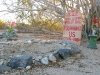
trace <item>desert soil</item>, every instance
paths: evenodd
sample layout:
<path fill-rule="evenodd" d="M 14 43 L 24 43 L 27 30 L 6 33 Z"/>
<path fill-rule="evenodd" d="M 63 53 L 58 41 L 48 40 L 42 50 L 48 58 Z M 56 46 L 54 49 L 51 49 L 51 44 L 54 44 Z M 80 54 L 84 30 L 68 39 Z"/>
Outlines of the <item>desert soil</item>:
<path fill-rule="evenodd" d="M 98 49 L 91 49 L 87 48 L 87 44 L 85 41 L 80 47 L 80 48 L 82 51 L 81 53 L 83 54 L 79 54 L 74 57 L 70 57 L 65 60 L 63 60 L 59 62 L 52 65 L 46 66 L 35 66 L 31 69 L 33 70 L 25 71 L 21 71 L 23 70 L 19 71 L 19 70 L 9 73 L 5 74 L 0 74 L 1 75 L 100 75 L 100 46 L 99 42 L 98 45 L 97 43 Z M 28 53 L 37 52 L 46 53 L 50 51 L 54 48 L 55 48 L 53 43 L 53 46 L 52 44 L 42 45 L 40 46 L 39 44 L 35 44 L 33 45 L 25 45 L 26 52 Z M 12 49 L 8 48 L 8 47 L 6 48 L 6 46 L 2 46 L 0 49 L 0 50 L 7 49 L 6 50 L 8 49 L 7 53 L 9 53 L 11 53 L 7 55 L 9 56 L 10 55 L 14 55 L 16 53 L 20 53 L 20 51 L 18 52 L 19 51 L 15 51 L 16 52 L 11 54 L 12 51 L 13 53 L 14 51 L 15 47 L 16 49 L 15 44 Z M 20 37 L 22 37 L 20 41 L 19 39 L 19 42 L 23 41 L 24 40 L 21 40 L 25 38 L 21 36 L 23 36 L 21 33 Z M 16 48 L 19 49 L 21 50 L 21 47 L 24 47 L 22 43 L 20 48 Z M 27 39 L 30 39 L 30 37 L 28 36 L 24 37 Z M 0 56 L 2 56 L 1 54 L 3 53 L 1 53 Z M 6 55 L 5 58 L 7 57 Z M 32 38 L 34 38 L 33 36 Z M 0 45 L 2 45 L 1 43 Z M 10 49 L 10 52 L 9 51 Z"/>

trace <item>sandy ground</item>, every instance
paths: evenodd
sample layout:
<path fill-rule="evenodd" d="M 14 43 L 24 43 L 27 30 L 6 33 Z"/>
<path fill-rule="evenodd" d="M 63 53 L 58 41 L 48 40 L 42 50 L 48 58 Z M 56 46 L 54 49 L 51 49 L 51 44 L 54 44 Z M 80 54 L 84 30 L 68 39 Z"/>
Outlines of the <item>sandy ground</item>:
<path fill-rule="evenodd" d="M 81 58 L 80 55 L 78 55 L 74 57 L 70 57 L 65 60 L 58 62 L 59 65 L 53 64 L 55 65 L 45 66 L 37 66 L 36 68 L 36 66 L 32 68 L 32 70 L 26 72 L 24 71 L 17 71 L 13 73 L 4 74 L 0 74 L 1 75 L 100 75 L 100 44 L 97 44 L 98 48 L 99 49 L 89 49 L 88 50 L 87 45 L 88 44 L 84 43 L 80 46 L 80 48 L 82 51 Z M 43 46 L 38 47 L 38 49 L 35 49 L 41 52 L 45 52 L 43 53 L 50 51 L 52 46 L 49 45 L 47 46 L 47 45 L 43 47 L 45 48 L 40 48 Z"/>
<path fill-rule="evenodd" d="M 38 68 L 36 72 L 35 70 L 32 75 L 100 75 L 100 44 L 98 44 L 98 49 L 94 50 L 93 48 L 92 50 L 82 46 L 80 47 L 82 51 L 83 56 L 84 55 L 81 59 L 77 59 L 77 57 L 73 58 L 69 58 L 61 62 L 60 63 L 60 67 L 50 67 L 42 68 Z"/>

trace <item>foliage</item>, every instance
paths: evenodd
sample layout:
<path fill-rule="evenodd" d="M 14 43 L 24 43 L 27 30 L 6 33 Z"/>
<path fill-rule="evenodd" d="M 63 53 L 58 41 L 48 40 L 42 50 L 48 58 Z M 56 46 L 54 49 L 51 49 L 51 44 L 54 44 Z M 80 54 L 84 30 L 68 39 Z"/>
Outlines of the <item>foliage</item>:
<path fill-rule="evenodd" d="M 7 31 L 6 31 L 2 34 L 4 38 L 8 39 L 6 40 L 11 40 L 16 38 L 17 37 L 16 32 L 15 30 L 11 30 L 11 32 Z"/>
<path fill-rule="evenodd" d="M 0 29 L 3 29 L 5 26 L 5 22 L 1 20 L 0 21 Z"/>
<path fill-rule="evenodd" d="M 54 20 L 48 19 L 44 19 L 46 20 L 35 20 L 35 21 L 34 25 L 35 23 L 38 27 L 47 29 L 48 30 L 56 32 L 62 32 L 63 30 L 63 26 L 61 22 Z"/>
<path fill-rule="evenodd" d="M 22 3 L 25 5 L 29 5 L 30 4 L 30 0 L 22 0 Z"/>
<path fill-rule="evenodd" d="M 17 23 L 16 28 L 18 31 L 19 32 L 32 32 L 32 30 L 33 30 L 31 25 L 23 23 Z"/>
<path fill-rule="evenodd" d="M 61 22 L 52 20 L 45 19 L 47 20 L 40 20 L 39 22 L 41 26 L 42 27 L 47 29 L 48 30 L 58 32 L 62 32 L 63 31 L 63 27 Z"/>
<path fill-rule="evenodd" d="M 32 25 L 33 25 L 40 28 L 41 30 L 41 26 L 43 28 L 45 28 L 49 30 L 58 31 L 62 31 L 62 27 L 63 26 L 58 24 L 62 24 L 59 22 L 63 22 L 62 20 L 64 19 L 64 15 L 65 16 L 67 11 L 72 9 L 74 8 L 80 10 L 85 17 L 84 17 L 87 21 L 85 25 L 84 31 L 86 31 L 88 26 L 89 29 L 91 26 L 91 17 L 89 17 L 90 11 L 93 16 L 93 14 L 96 10 L 96 13 L 98 17 L 99 18 L 100 18 L 100 14 L 99 16 L 100 10 L 100 5 L 99 7 L 95 6 L 100 3 L 95 3 L 98 1 L 96 0 L 15 0 L 15 2 L 12 0 L 8 0 L 12 2 L 11 4 L 7 3 L 7 0 L 2 0 L 4 1 L 3 3 L 7 6 L 8 10 L 7 11 L 11 13 L 16 13 L 17 19 L 21 23 L 26 21 Z M 42 19 L 46 18 L 45 19 L 45 20 Z M 90 10 L 91 8 L 91 12 Z M 49 17 L 49 21 L 48 19 Z M 61 28 L 59 27 L 61 26 Z M 51 20 L 52 19 L 54 20 Z M 20 26 L 19 27 L 20 29 Z M 27 29 L 27 26 L 26 27 Z"/>
<path fill-rule="evenodd" d="M 15 23 L 13 22 L 8 22 L 6 27 L 6 31 L 2 34 L 4 38 L 8 39 L 6 40 L 11 40 L 16 38 L 17 36 L 15 29 L 14 31 Z"/>
<path fill-rule="evenodd" d="M 32 24 L 18 23 L 17 24 L 16 29 L 20 32 L 34 32 L 32 31 L 37 30 L 42 31 L 40 30 L 45 29 L 49 31 L 57 32 L 61 32 L 61 34 L 63 30 L 63 26 L 61 22 L 54 20 L 48 20 L 50 19 L 41 20 L 43 19 L 39 20 L 35 19 L 33 23 Z M 35 29 L 34 30 L 34 28 L 35 28 Z"/>

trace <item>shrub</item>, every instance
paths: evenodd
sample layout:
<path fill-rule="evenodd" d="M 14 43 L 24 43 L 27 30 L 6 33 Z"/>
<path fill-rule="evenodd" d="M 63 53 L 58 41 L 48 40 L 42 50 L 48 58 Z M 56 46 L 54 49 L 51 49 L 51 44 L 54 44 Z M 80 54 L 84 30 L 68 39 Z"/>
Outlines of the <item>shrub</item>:
<path fill-rule="evenodd" d="M 0 29 L 3 29 L 5 26 L 5 22 L 1 20 L 0 21 Z"/>
<path fill-rule="evenodd" d="M 16 30 L 17 28 L 18 32 L 32 32 L 32 26 L 29 25 L 24 23 L 17 23 Z"/>

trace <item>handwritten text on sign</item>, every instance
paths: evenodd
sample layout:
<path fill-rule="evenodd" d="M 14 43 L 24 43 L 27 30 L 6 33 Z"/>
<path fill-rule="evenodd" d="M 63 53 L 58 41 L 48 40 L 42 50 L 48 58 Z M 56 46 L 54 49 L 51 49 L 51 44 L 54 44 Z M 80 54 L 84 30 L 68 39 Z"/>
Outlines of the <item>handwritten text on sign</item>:
<path fill-rule="evenodd" d="M 65 17 L 64 22 L 64 30 L 63 37 L 67 39 L 68 40 L 70 40 L 74 42 L 79 44 L 81 40 L 82 24 L 82 17 L 81 13 L 76 10 L 70 10 Z"/>

